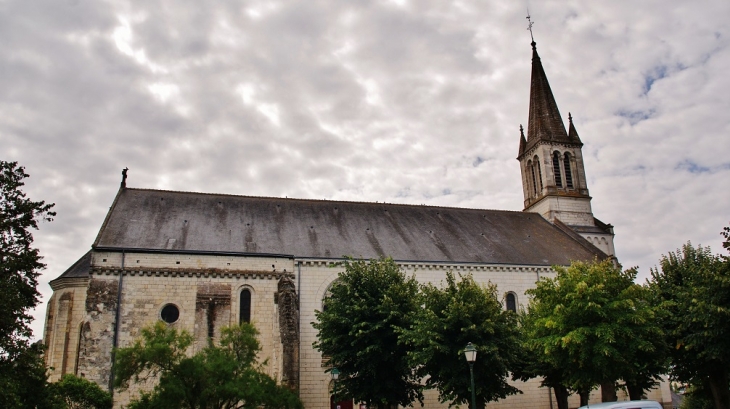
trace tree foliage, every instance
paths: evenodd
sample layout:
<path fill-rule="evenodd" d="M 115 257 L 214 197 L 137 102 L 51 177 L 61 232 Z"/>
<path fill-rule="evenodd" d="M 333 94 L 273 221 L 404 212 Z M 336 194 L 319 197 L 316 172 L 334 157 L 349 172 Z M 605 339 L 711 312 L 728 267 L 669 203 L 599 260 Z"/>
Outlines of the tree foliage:
<path fill-rule="evenodd" d="M 465 347 L 470 341 L 478 351 L 474 367 L 475 389 L 478 408 L 483 408 L 487 403 L 520 392 L 506 382 L 509 372 L 513 370 L 519 356 L 519 332 L 515 313 L 504 310 L 497 298 L 497 287 L 492 284 L 482 286 L 475 282 L 471 275 L 460 276 L 458 282 L 453 273 L 448 272 L 444 288 L 428 284 L 421 287 L 423 308 L 419 310 L 411 328 L 403 330 L 402 342 L 410 347 L 410 361 L 418 376 L 425 379 L 426 387 L 438 389 L 441 402 L 470 405 L 471 395 L 469 368 L 463 353 Z"/>
<path fill-rule="evenodd" d="M 409 346 L 398 342 L 400 331 L 409 327 L 415 313 L 420 307 L 418 303 L 418 285 L 414 278 L 405 275 L 390 257 L 367 262 L 362 260 L 348 260 L 345 264 L 345 270 L 331 286 L 329 295 L 325 298 L 323 311 L 315 311 L 317 321 L 312 324 L 318 332 L 318 341 L 313 344 L 326 357 L 328 366 L 338 368 L 340 375 L 335 395 L 366 403 L 370 407 L 382 408 L 394 404 L 409 406 L 417 399 L 422 400 L 422 386 L 419 378 L 408 361 Z"/>
<path fill-rule="evenodd" d="M 130 404 L 129 409 L 162 409 L 166 408 L 213 409 L 253 408 L 284 409 L 302 408 L 301 402 L 294 393 L 278 384 L 263 372 L 256 359 L 260 348 L 257 338 L 258 333 L 251 323 L 223 328 L 219 346 L 210 345 L 195 355 L 187 356 L 186 351 L 192 342 L 192 337 L 185 331 L 178 331 L 162 322 L 141 330 L 141 337 L 131 347 L 117 349 L 115 360 L 115 388 L 126 389 L 131 381 L 138 382 L 153 377 L 159 377 L 159 381 L 152 391 L 144 393 Z"/>
<path fill-rule="evenodd" d="M 651 305 L 648 288 L 634 283 L 637 274 L 635 269 L 624 271 L 614 266 L 610 260 L 589 263 L 574 262 L 567 268 L 556 266 L 556 278 L 542 278 L 534 288 L 526 291 L 532 298 L 523 321 L 529 358 L 536 360 L 527 369 L 536 375 L 545 376 L 547 384 L 556 383 L 580 393 L 584 402 L 590 390 L 601 384 L 613 385 L 620 379 L 640 384 L 642 388 L 655 384 L 666 367 L 664 355 L 666 349 L 661 328 L 658 324 L 658 311 Z"/>
<path fill-rule="evenodd" d="M 36 342 L 21 350 L 16 354 L 13 360 L 5 360 L 0 362 L 0 371 L 4 376 L 0 376 L 0 408 L 8 408 L 28 409 L 35 408 L 53 408 L 53 398 L 48 388 L 47 371 L 43 358 L 44 347 L 40 342 Z"/>
<path fill-rule="evenodd" d="M 670 374 L 677 380 L 694 385 L 707 385 L 712 393 L 716 409 L 730 409 L 729 373 L 730 365 L 730 258 L 712 254 L 710 248 L 694 247 L 688 242 L 680 249 L 662 257 L 660 264 L 661 268 L 652 270 L 651 286 L 659 300 L 661 308 L 667 311 L 667 317 L 662 321 L 667 335 L 667 341 L 670 345 L 672 365 Z"/>
<path fill-rule="evenodd" d="M 71 374 L 66 374 L 57 382 L 49 385 L 50 393 L 55 401 L 54 409 L 111 409 L 113 404 L 112 395 L 108 392 L 102 389 L 95 383 Z"/>
<path fill-rule="evenodd" d="M 41 269 L 45 268 L 38 250 L 32 247 L 33 241 L 31 230 L 38 229 L 38 221 L 51 221 L 55 214 L 51 210 L 54 205 L 28 199 L 22 189 L 24 185 L 23 180 L 29 176 L 24 169 L 15 162 L 0 161 L 0 295 L 0 375 L 0 404 L 16 402 L 8 407 L 20 407 L 22 395 L 32 400 L 33 396 L 23 395 L 23 391 L 36 384 L 38 375 L 36 369 L 36 364 L 42 353 L 40 346 L 34 347 L 30 345 L 31 330 L 29 326 L 32 319 L 29 311 L 39 303 L 37 280 Z"/>
<path fill-rule="evenodd" d="M 553 389 L 558 407 L 558 409 L 568 409 L 568 398 L 572 390 L 568 388 L 569 383 L 567 379 L 568 371 L 564 369 L 570 368 L 570 362 L 565 354 L 561 355 L 555 354 L 547 354 L 540 341 L 545 332 L 542 328 L 537 326 L 537 315 L 534 310 L 530 314 L 523 310 L 519 314 L 519 320 L 523 335 L 520 341 L 522 356 L 518 366 L 513 373 L 513 378 L 525 381 L 537 377 L 542 377 L 542 386 L 549 387 Z"/>

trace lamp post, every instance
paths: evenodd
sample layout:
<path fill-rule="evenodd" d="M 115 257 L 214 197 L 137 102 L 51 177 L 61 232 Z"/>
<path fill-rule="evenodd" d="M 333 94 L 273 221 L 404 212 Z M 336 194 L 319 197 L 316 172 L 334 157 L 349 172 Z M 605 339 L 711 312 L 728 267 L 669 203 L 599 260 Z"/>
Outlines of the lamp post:
<path fill-rule="evenodd" d="M 335 395 L 336 388 L 336 384 L 340 374 L 339 370 L 335 367 L 336 368 L 332 368 L 331 372 L 331 376 L 334 383 L 333 388 L 333 392 L 332 394 L 334 399 L 336 400 Z M 336 401 L 335 404 L 336 406 Z"/>
<path fill-rule="evenodd" d="M 466 359 L 469 364 L 470 371 L 471 385 L 471 389 L 472 401 L 471 408 L 476 409 L 475 387 L 473 369 L 473 364 L 476 359 L 477 350 L 470 341 L 465 348 L 464 353 Z"/>

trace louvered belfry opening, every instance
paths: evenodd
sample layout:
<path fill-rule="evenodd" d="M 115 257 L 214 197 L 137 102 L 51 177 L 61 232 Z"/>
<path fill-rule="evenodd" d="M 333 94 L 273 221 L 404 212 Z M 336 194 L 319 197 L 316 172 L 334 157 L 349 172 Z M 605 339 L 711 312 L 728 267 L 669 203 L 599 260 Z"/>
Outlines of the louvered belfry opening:
<path fill-rule="evenodd" d="M 560 156 L 558 152 L 557 151 L 553 153 L 553 166 L 555 178 L 555 183 L 557 187 L 563 187 L 560 166 Z"/>

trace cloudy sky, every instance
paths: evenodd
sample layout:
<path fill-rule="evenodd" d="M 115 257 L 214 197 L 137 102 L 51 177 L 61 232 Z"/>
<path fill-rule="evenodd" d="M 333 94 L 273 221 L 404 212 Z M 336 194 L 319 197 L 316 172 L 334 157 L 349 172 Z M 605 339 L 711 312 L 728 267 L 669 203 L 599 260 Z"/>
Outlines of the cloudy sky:
<path fill-rule="evenodd" d="M 48 266 L 39 285 L 45 301 L 36 311 L 35 335 L 40 337 L 45 304 L 51 292 L 48 282 L 59 275 L 89 248 L 119 187 L 121 168 L 129 167 L 129 187 L 265 196 L 421 204 L 495 209 L 522 210 L 523 199 L 517 155 L 520 123 L 527 125 L 531 50 L 525 15 L 529 5 L 539 52 L 564 119 L 571 111 L 580 136 L 595 217 L 615 225 L 617 254 L 624 266 L 638 266 L 644 278 L 661 256 L 690 240 L 722 252 L 720 230 L 730 222 L 730 2 L 723 0 L 534 1 L 332 0 L 287 1 L 119 0 L 0 0 L 0 159 L 20 162 L 31 176 L 25 189 L 31 199 L 56 203 L 57 220 L 42 224 L 35 238 Z"/>

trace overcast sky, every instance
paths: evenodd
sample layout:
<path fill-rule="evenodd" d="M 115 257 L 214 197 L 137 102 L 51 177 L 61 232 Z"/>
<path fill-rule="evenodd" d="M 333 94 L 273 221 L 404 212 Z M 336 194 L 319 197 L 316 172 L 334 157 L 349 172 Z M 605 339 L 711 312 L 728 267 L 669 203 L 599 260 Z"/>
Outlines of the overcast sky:
<path fill-rule="evenodd" d="M 517 157 L 520 124 L 527 125 L 531 56 L 525 9 L 530 6 L 538 50 L 564 120 L 571 111 L 581 140 L 594 216 L 615 226 L 617 256 L 625 267 L 638 266 L 644 278 L 663 255 L 689 241 L 722 252 L 720 230 L 730 222 L 730 2 L 723 0 L 538 1 L 314 0 L 304 1 L 102 0 L 0 0 L 0 159 L 20 162 L 31 176 L 24 188 L 31 199 L 56 203 L 57 220 L 42 224 L 34 239 L 48 265 L 39 284 L 44 301 L 36 311 L 35 335 L 40 338 L 51 281 L 88 250 L 118 189 L 123 167 L 129 167 L 129 187 L 265 196 L 402 203 L 513 210 L 523 210 L 523 196 Z"/>

